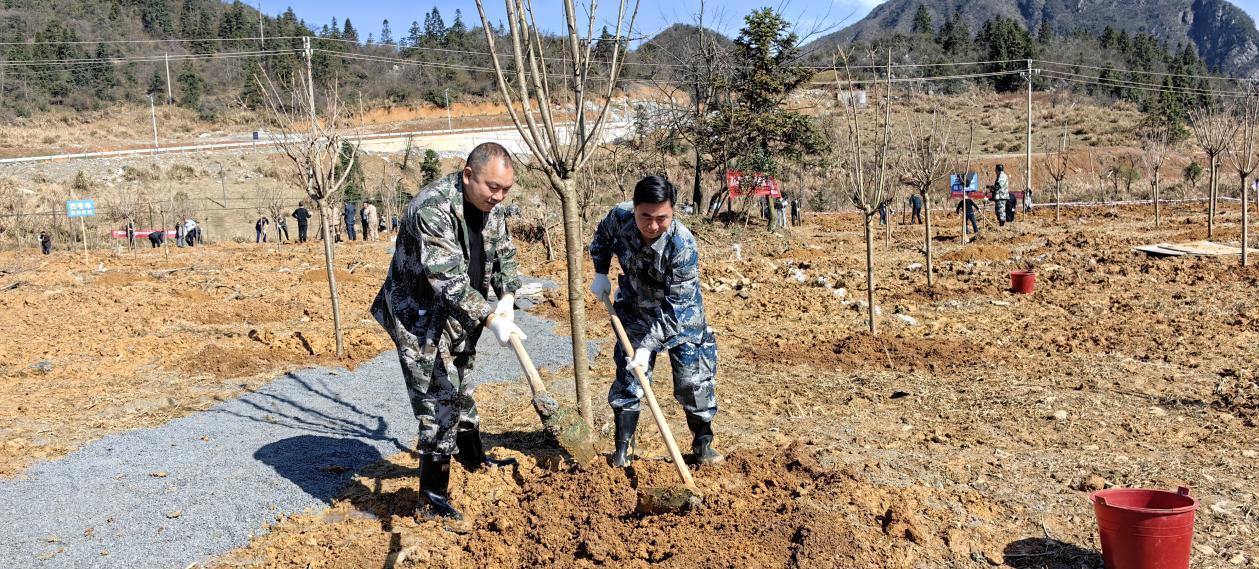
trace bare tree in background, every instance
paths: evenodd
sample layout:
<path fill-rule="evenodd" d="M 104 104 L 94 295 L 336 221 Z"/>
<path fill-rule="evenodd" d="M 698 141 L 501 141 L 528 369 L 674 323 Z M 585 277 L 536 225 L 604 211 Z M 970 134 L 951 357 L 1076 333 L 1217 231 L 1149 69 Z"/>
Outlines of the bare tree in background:
<path fill-rule="evenodd" d="M 120 185 L 109 192 L 105 200 L 105 204 L 111 221 L 122 224 L 124 230 L 130 224 L 134 231 L 136 219 L 142 200 L 138 188 L 128 188 L 124 185 Z M 134 239 L 128 239 L 127 247 L 134 252 L 135 248 Z"/>
<path fill-rule="evenodd" d="M 267 184 L 261 191 L 263 202 L 264 213 L 270 217 L 276 236 L 276 243 L 280 243 L 282 238 L 279 226 L 281 220 L 285 215 L 289 202 L 286 198 L 285 193 L 280 186 Z"/>
<path fill-rule="evenodd" d="M 905 180 L 917 191 L 923 201 L 924 219 L 924 230 L 927 283 L 929 287 L 934 285 L 933 268 L 931 212 L 930 203 L 930 190 L 932 186 L 946 177 L 952 169 L 950 148 L 952 143 L 948 131 L 937 113 L 933 112 L 929 121 L 920 119 L 916 125 L 914 120 L 907 121 L 905 130 L 907 151 L 904 163 Z"/>
<path fill-rule="evenodd" d="M 1208 195 L 1208 239 L 1214 237 L 1215 216 L 1217 211 L 1218 177 L 1221 154 L 1227 151 L 1239 126 L 1233 115 L 1213 105 L 1207 108 L 1189 113 L 1189 121 L 1198 144 L 1208 156 L 1208 178 L 1209 182 Z"/>
<path fill-rule="evenodd" d="M 557 69 L 551 69 L 531 1 L 505 0 L 511 40 L 510 66 L 506 69 L 499 59 L 495 34 L 485 12 L 484 0 L 476 0 L 499 88 L 511 118 L 538 166 L 546 172 L 551 187 L 560 199 L 564 226 L 573 365 L 579 412 L 588 425 L 592 424 L 589 389 L 589 365 L 586 350 L 583 256 L 585 247 L 574 177 L 591 157 L 602 132 L 636 19 L 639 1 L 633 0 L 632 10 L 627 9 L 627 0 L 620 0 L 616 18 L 610 59 L 605 65 L 591 66 L 596 61 L 591 52 L 596 43 L 597 0 L 591 0 L 585 7 L 587 19 L 584 32 L 579 27 L 576 0 L 562 0 L 566 34 L 562 42 L 566 52 Z M 572 96 L 575 123 L 570 127 L 559 125 L 551 104 L 561 92 Z M 557 91 L 553 84 L 554 75 L 561 75 L 563 82 Z M 592 71 L 606 70 L 606 76 L 594 77 Z M 588 103 L 597 109 L 590 118 L 587 112 Z M 596 80 L 602 84 L 600 90 L 593 89 Z"/>
<path fill-rule="evenodd" d="M 863 213 L 865 234 L 868 326 L 871 334 L 878 334 L 875 313 L 873 262 L 873 217 L 890 202 L 886 186 L 890 137 L 891 99 L 891 52 L 889 49 L 885 87 L 885 97 L 880 108 L 875 108 L 876 112 L 883 114 L 882 134 L 872 144 L 862 143 L 862 115 L 858 109 L 856 97 L 849 97 L 842 106 L 848 134 L 846 143 L 840 150 L 840 166 L 851 191 L 851 202 Z M 835 58 L 837 96 L 843 101 L 842 94 L 854 82 L 847 52 L 840 48 Z M 840 64 L 847 81 L 840 81 Z"/>
<path fill-rule="evenodd" d="M 1069 171 L 1068 161 L 1069 157 L 1066 128 L 1064 127 L 1060 146 L 1056 151 L 1042 159 L 1042 166 L 1047 173 L 1054 182 L 1055 202 L 1055 222 L 1061 222 L 1061 208 L 1062 198 L 1061 194 L 1062 184 Z"/>
<path fill-rule="evenodd" d="M 1148 173 L 1152 193 L 1151 198 L 1154 206 L 1155 222 L 1155 228 L 1159 227 L 1161 222 L 1161 205 L 1160 201 L 1161 185 L 1161 170 L 1168 152 L 1170 135 L 1166 127 L 1154 127 L 1144 132 L 1142 138 L 1144 143 L 1142 157 L 1143 164 Z"/>
<path fill-rule="evenodd" d="M 353 170 L 353 164 L 358 154 L 359 140 L 353 141 L 348 165 L 339 168 L 342 152 L 342 144 L 346 141 L 345 110 L 335 83 L 324 89 L 322 106 L 318 105 L 308 59 L 307 74 L 296 74 L 292 83 L 281 91 L 265 75 L 255 78 L 264 94 L 274 127 L 271 138 L 288 158 L 309 199 L 313 201 L 319 212 L 323 235 L 325 266 L 332 308 L 337 357 L 344 357 L 344 345 L 338 294 L 334 269 L 332 228 L 329 220 L 334 214 L 331 208 Z"/>
<path fill-rule="evenodd" d="M 382 167 L 382 174 L 378 193 L 382 206 L 381 211 L 382 219 L 385 220 L 386 226 L 392 229 L 392 219 L 400 214 L 402 193 L 400 175 L 391 174 L 388 161 Z"/>
<path fill-rule="evenodd" d="M 1253 92 L 1237 102 L 1235 114 L 1240 140 L 1236 141 L 1234 150 L 1227 154 L 1229 163 L 1239 176 L 1242 199 L 1241 253 L 1240 262 L 1243 267 L 1248 264 L 1248 217 L 1249 195 L 1248 183 L 1252 174 L 1259 165 L 1259 157 L 1257 153 L 1256 135 L 1259 130 L 1259 92 Z"/>

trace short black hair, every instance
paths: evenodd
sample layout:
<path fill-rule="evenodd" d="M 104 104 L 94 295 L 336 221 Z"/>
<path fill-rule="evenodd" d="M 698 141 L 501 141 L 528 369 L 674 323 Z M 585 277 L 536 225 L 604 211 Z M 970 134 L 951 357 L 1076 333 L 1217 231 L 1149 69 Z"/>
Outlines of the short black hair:
<path fill-rule="evenodd" d="M 999 171 L 1004 171 L 1004 166 L 1001 164 L 997 164 L 996 166 L 996 170 Z"/>
<path fill-rule="evenodd" d="M 677 191 L 675 187 L 667 178 L 657 175 L 653 175 L 642 178 L 635 186 L 633 197 L 633 205 L 637 206 L 644 203 L 657 204 L 668 201 L 672 207 L 676 204 Z"/>
<path fill-rule="evenodd" d="M 466 160 L 466 167 L 470 168 L 474 171 L 478 171 L 492 159 L 499 159 L 503 160 L 507 167 L 514 170 L 514 163 L 510 154 L 502 145 L 492 142 L 486 142 L 478 145 L 470 152 Z"/>

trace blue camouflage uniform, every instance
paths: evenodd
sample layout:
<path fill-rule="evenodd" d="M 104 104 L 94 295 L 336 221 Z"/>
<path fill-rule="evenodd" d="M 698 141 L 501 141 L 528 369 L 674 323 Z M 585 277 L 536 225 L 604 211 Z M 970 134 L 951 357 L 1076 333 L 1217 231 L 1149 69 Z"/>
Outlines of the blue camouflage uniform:
<path fill-rule="evenodd" d="M 675 397 L 689 416 L 710 423 L 717 412 L 715 385 L 717 365 L 717 346 L 713 331 L 707 326 L 700 287 L 698 249 L 694 236 L 680 221 L 674 220 L 667 231 L 651 244 L 645 243 L 635 223 L 633 205 L 627 202 L 615 206 L 599 225 L 589 248 L 597 273 L 607 274 L 614 254 L 621 267 L 614 307 L 633 346 L 652 351 L 646 376 L 651 381 L 656 353 L 667 350 L 672 365 Z M 615 350 L 616 378 L 609 391 L 608 400 L 614 411 L 638 411 L 643 391 L 633 373 L 625 368 L 627 356 L 618 341 Z"/>
<path fill-rule="evenodd" d="M 465 219 L 462 177 L 457 171 L 426 186 L 405 210 L 400 221 L 395 252 L 386 279 L 371 308 L 374 316 L 396 344 L 411 404 L 419 423 L 419 451 L 424 454 L 447 455 L 455 454 L 458 430 L 475 430 L 479 423 L 470 377 L 477 342 L 494 307 L 486 298 L 489 290 L 478 290 L 471 285 L 468 268 L 469 225 Z M 492 288 L 499 298 L 516 292 L 521 286 L 515 250 L 507 226 L 502 205 L 487 213 L 482 234 L 484 289 Z"/>

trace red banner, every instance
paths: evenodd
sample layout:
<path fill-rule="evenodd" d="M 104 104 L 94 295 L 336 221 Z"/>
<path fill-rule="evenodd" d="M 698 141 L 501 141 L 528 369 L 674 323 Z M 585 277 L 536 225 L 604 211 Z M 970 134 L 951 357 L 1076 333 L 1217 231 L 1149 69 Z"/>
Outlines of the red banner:
<path fill-rule="evenodd" d="M 728 171 L 726 175 L 727 186 L 731 199 L 748 196 L 748 190 L 751 190 L 751 195 L 758 197 L 769 196 L 777 198 L 781 196 L 780 183 L 772 176 L 761 173 L 750 174 L 746 175 L 740 171 Z"/>
<path fill-rule="evenodd" d="M 133 235 L 137 238 L 147 238 L 150 234 L 158 232 L 163 230 L 135 230 Z M 117 239 L 123 239 L 127 238 L 127 230 L 111 230 L 111 237 Z M 165 238 L 174 239 L 177 233 L 172 229 L 170 230 L 165 230 Z"/>

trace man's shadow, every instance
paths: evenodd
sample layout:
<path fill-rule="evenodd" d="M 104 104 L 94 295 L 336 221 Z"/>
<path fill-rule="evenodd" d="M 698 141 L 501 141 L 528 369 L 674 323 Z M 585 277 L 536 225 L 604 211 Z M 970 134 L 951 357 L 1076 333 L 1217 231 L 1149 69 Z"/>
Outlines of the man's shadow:
<path fill-rule="evenodd" d="M 1050 538 L 1038 538 L 1028 537 L 1009 543 L 1005 548 L 1003 554 L 1007 565 L 1021 569 L 1058 569 L 1103 568 L 1103 560 L 1099 552 L 1089 549 L 1085 549 L 1075 545 Z"/>

